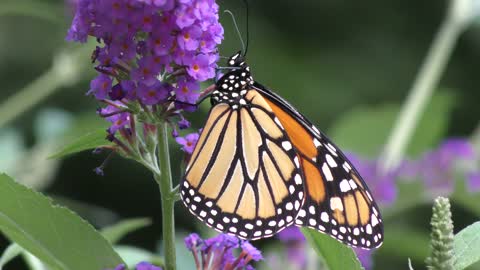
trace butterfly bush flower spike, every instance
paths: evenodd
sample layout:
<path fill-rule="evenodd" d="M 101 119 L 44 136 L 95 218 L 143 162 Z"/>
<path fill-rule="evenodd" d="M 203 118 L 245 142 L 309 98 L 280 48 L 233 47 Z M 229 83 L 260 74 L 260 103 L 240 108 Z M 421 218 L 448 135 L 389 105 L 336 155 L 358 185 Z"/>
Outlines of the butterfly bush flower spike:
<path fill-rule="evenodd" d="M 78 0 L 74 19 L 66 37 L 67 41 L 86 42 L 89 37 L 95 38 L 99 44 L 91 56 L 98 74 L 91 82 L 87 94 L 106 105 L 97 113 L 111 123 L 107 137 L 116 144 L 118 152 L 130 156 L 140 156 L 147 152 L 142 149 L 147 143 L 142 138 L 155 139 L 155 125 L 160 122 L 167 122 L 174 128 L 186 129 L 190 125 L 183 115 L 185 111 L 194 111 L 197 107 L 188 104 L 195 104 L 200 96 L 200 83 L 215 76 L 216 63 L 219 58 L 217 47 L 223 39 L 223 29 L 219 22 L 218 7 L 214 0 L 194 0 L 184 1 L 161 0 Z M 194 135 L 188 135 L 178 141 L 185 152 L 191 153 L 195 140 Z"/>
<path fill-rule="evenodd" d="M 306 240 L 301 232 L 298 227 L 293 226 L 285 229 L 278 234 L 278 238 L 285 244 L 287 261 L 296 269 L 305 269 L 307 265 L 307 251 Z"/>
<path fill-rule="evenodd" d="M 136 265 L 135 270 L 162 270 L 162 268 L 151 264 L 147 262 L 141 262 Z M 124 266 L 126 265 L 120 264 L 122 265 L 119 265 L 113 269 L 105 269 L 108 270 L 124 270 L 128 269 Z"/>
<path fill-rule="evenodd" d="M 429 190 L 429 191 L 435 195 L 446 195 L 453 192 L 455 175 L 454 176 L 456 165 L 463 160 L 473 160 L 475 157 L 473 145 L 465 139 L 456 138 L 452 138 L 443 142 L 437 150 L 426 153 L 419 163 L 422 169 L 418 171 L 420 178 L 423 179 L 425 185 Z"/>
<path fill-rule="evenodd" d="M 261 252 L 248 242 L 239 240 L 238 238 L 225 234 L 219 234 L 218 236 L 204 240 L 200 238 L 198 234 L 194 233 L 185 238 L 185 246 L 191 251 L 194 258 L 197 270 L 211 270 L 222 269 L 227 270 L 254 269 L 251 265 L 251 261 L 259 261 L 263 259 Z M 238 256 L 234 255 L 239 247 L 241 250 Z"/>

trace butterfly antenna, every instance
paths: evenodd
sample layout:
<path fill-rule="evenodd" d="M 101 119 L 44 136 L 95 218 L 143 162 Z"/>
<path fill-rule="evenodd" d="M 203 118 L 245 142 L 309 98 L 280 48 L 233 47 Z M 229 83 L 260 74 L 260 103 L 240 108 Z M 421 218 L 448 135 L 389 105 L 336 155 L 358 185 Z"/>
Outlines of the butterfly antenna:
<path fill-rule="evenodd" d="M 246 52 L 246 49 L 245 44 L 242 37 L 236 21 L 235 17 L 231 11 L 229 10 L 225 10 L 224 12 L 229 14 L 232 18 L 232 20 L 234 24 L 235 28 L 241 42 L 243 51 Z"/>
<path fill-rule="evenodd" d="M 243 56 L 245 57 L 247 53 L 249 45 L 249 9 L 248 0 L 244 0 L 243 2 L 244 2 L 246 10 L 246 47 L 244 51 L 244 55 Z"/>

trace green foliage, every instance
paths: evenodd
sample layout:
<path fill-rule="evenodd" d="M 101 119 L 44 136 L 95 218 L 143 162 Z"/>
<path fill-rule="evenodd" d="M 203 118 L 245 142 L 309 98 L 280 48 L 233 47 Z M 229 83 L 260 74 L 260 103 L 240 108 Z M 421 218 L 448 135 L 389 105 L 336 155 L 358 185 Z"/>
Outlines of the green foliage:
<path fill-rule="evenodd" d="M 101 231 L 102 234 L 110 243 L 115 244 L 122 238 L 128 234 L 134 231 L 145 227 L 151 225 L 151 220 L 147 218 L 137 218 L 135 219 L 130 219 L 122 221 L 116 224 L 109 227 L 103 228 Z"/>
<path fill-rule="evenodd" d="M 115 249 L 120 255 L 125 262 L 127 266 L 132 268 L 138 263 L 144 261 L 160 266 L 164 266 L 164 262 L 162 258 L 155 254 L 143 249 L 131 246 L 120 245 L 115 247 Z"/>
<path fill-rule="evenodd" d="M 0 270 L 2 270 L 5 265 L 9 262 L 16 257 L 21 254 L 22 250 L 22 249 L 18 244 L 14 243 L 12 244 L 10 244 L 5 250 L 0 258 Z"/>
<path fill-rule="evenodd" d="M 480 197 L 477 192 L 473 192 L 469 191 L 466 182 L 463 178 L 457 177 L 455 181 L 455 192 L 451 195 L 451 199 L 455 205 L 459 205 L 465 209 L 466 209 L 476 216 L 480 216 Z"/>
<path fill-rule="evenodd" d="M 400 226 L 396 226 L 388 226 L 385 232 L 384 244 L 376 252 L 376 256 L 384 258 L 394 257 L 403 258 L 410 258 L 417 261 L 425 260 L 423 259 L 428 256 L 428 250 L 429 238 L 422 232 L 412 228 Z"/>
<path fill-rule="evenodd" d="M 466 268 L 475 263 L 480 261 L 480 222 L 477 222 L 467 227 L 455 235 L 453 245 L 454 255 L 453 259 L 454 265 L 454 269 L 461 270 Z"/>
<path fill-rule="evenodd" d="M 360 263 L 355 254 L 351 248 L 345 245 L 330 237 L 315 230 L 307 228 L 301 228 L 302 232 L 310 244 L 315 250 L 323 259 L 324 263 L 329 270 L 343 270 L 347 269 L 352 270 L 359 270 L 363 269 Z"/>
<path fill-rule="evenodd" d="M 400 105 L 383 105 L 375 108 L 367 107 L 358 107 L 345 114 L 337 120 L 335 125 L 331 127 L 329 134 L 336 143 L 343 148 L 361 155 L 375 157 L 379 154 L 400 111 Z M 413 136 L 408 148 L 407 154 L 414 156 L 419 154 L 429 149 L 437 144 L 444 137 L 448 123 L 449 116 L 454 104 L 453 99 L 451 94 L 443 93 L 436 96 L 432 99 L 419 124 Z"/>
<path fill-rule="evenodd" d="M 453 270 L 453 242 L 454 238 L 453 233 L 453 223 L 451 217 L 450 204 L 448 198 L 439 197 L 434 201 L 433 212 L 431 223 L 432 228 L 431 233 L 431 255 L 426 260 L 427 268 L 430 270 Z"/>
<path fill-rule="evenodd" d="M 68 209 L 54 205 L 51 200 L 36 192 L 17 183 L 3 173 L 0 177 L 0 230 L 11 240 L 15 242 L 50 266 L 51 269 L 73 270 L 100 269 L 110 268 L 123 262 L 106 239 L 101 236 L 93 227 Z"/>
<path fill-rule="evenodd" d="M 88 133 L 80 137 L 60 150 L 56 153 L 50 156 L 49 158 L 59 158 L 83 151 L 100 147 L 111 145 L 105 138 L 106 134 L 104 129 L 100 130 L 101 129 Z"/>

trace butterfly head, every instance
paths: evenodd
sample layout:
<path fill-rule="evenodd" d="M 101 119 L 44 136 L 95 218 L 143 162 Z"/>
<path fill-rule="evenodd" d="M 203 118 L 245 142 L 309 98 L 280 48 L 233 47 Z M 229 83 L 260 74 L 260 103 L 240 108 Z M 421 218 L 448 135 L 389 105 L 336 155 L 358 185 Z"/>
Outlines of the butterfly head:
<path fill-rule="evenodd" d="M 230 57 L 228 61 L 228 66 L 234 68 L 238 68 L 247 67 L 244 56 L 243 56 L 241 51 L 238 51 L 238 52 Z"/>
<path fill-rule="evenodd" d="M 254 82 L 254 81 L 251 75 L 249 66 L 246 63 L 244 58 L 240 51 L 229 58 L 228 63 L 228 72 L 223 75 L 216 83 L 216 89 L 212 95 L 212 102 L 213 104 L 222 102 L 230 104 L 232 107 L 236 105 L 242 105 L 244 102 L 243 98 L 246 94 L 247 90 L 251 88 Z"/>

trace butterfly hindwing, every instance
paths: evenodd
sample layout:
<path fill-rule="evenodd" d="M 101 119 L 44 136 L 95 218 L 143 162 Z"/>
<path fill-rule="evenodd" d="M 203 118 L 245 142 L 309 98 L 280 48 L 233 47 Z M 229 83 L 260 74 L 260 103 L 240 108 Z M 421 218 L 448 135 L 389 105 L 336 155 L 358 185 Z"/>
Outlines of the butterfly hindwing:
<path fill-rule="evenodd" d="M 210 111 L 208 119 L 187 167 L 186 173 L 181 185 L 182 200 L 191 212 L 209 226 L 219 231 L 228 233 L 244 239 L 253 239 L 269 237 L 286 227 L 293 224 L 304 200 L 303 177 L 296 152 L 293 148 L 284 129 L 263 97 L 254 90 L 249 90 L 245 97 L 246 104 L 242 108 L 235 109 L 224 103 L 215 104 Z"/>
<path fill-rule="evenodd" d="M 340 150 L 307 119 L 279 96 L 256 83 L 256 88 L 263 96 L 284 127 L 294 147 L 297 151 L 304 177 L 305 193 L 305 201 L 296 220 L 297 226 L 307 226 L 328 234 L 337 239 L 352 246 L 370 249 L 381 245 L 383 238 L 383 227 L 378 208 L 371 195 L 365 183 L 350 162 Z"/>

